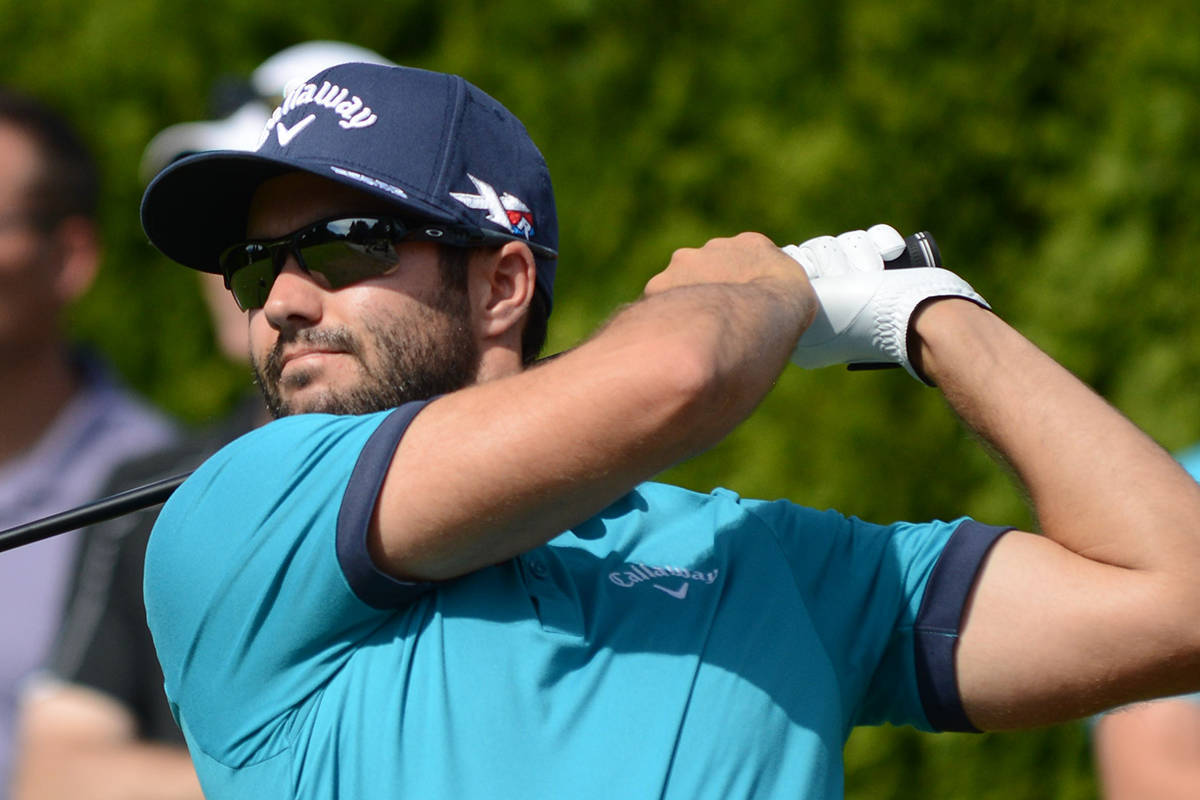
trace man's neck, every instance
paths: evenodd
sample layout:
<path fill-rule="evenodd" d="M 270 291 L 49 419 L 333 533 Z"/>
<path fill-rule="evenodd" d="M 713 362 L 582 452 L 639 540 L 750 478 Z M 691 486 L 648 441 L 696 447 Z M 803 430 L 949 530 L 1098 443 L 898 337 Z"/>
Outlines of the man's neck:
<path fill-rule="evenodd" d="M 21 358 L 0 358 L 0 386 L 6 387 L 0 394 L 0 464 L 7 462 L 31 448 L 48 430 L 79 389 L 80 379 L 61 346 L 55 345 L 36 353 L 23 353 Z"/>
<path fill-rule="evenodd" d="M 503 348 L 487 348 L 481 353 L 476 372 L 476 384 L 515 374 L 521 372 L 523 368 L 519 352 Z"/>

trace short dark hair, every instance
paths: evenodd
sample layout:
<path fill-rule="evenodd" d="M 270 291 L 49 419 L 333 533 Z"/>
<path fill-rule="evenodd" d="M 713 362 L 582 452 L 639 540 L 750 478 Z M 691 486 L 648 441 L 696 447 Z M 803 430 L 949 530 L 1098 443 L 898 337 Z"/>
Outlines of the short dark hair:
<path fill-rule="evenodd" d="M 39 226 L 50 228 L 66 217 L 79 215 L 94 220 L 97 215 L 99 190 L 99 172 L 92 154 L 77 132 L 65 118 L 41 102 L 11 89 L 0 87 L 0 124 L 7 124 L 22 131 L 39 148 L 41 159 L 40 168 L 32 186 L 28 187 L 29 212 Z"/>
<path fill-rule="evenodd" d="M 540 290 L 535 290 L 532 300 L 528 309 L 526 321 L 522 336 L 522 363 L 527 366 L 534 362 L 544 346 L 548 329 L 548 303 Z M 442 244 L 439 248 L 439 268 L 444 288 L 465 294 L 468 286 L 468 267 L 471 256 L 477 248 L 456 247 Z"/>

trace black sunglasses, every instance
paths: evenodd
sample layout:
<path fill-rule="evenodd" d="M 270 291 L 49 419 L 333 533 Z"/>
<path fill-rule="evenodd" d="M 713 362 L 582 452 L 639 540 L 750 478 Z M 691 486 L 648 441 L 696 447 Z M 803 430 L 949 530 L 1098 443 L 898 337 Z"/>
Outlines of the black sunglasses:
<path fill-rule="evenodd" d="M 434 241 L 457 247 L 497 246 L 509 241 L 524 241 L 537 257 L 556 258 L 555 250 L 503 233 L 464 226 L 409 222 L 393 218 L 364 216 L 328 219 L 309 225 L 281 238 L 269 240 L 253 240 L 233 245 L 221 254 L 218 262 L 228 288 L 242 310 L 261 309 L 289 254 L 293 255 L 300 269 L 322 279 L 330 290 L 339 289 L 360 281 L 389 274 L 400 265 L 393 244 L 402 241 Z"/>

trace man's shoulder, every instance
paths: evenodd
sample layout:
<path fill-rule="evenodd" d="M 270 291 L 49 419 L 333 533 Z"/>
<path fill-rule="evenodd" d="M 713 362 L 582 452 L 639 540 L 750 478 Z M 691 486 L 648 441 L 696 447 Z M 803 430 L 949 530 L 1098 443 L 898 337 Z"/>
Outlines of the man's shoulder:
<path fill-rule="evenodd" d="M 608 536 L 628 531 L 635 536 L 641 531 L 662 531 L 677 528 L 707 529 L 714 534 L 737 529 L 743 537 L 752 532 L 763 533 L 786 548 L 798 547 L 809 553 L 813 548 L 860 553 L 921 551 L 933 546 L 938 550 L 963 525 L 986 528 L 965 516 L 947 520 L 873 522 L 833 509 L 819 509 L 781 498 L 771 500 L 745 497 L 730 489 L 719 487 L 705 494 L 668 484 L 649 482 L 642 484 L 575 532 L 587 531 L 601 525 Z"/>
<path fill-rule="evenodd" d="M 164 510 L 185 505 L 206 504 L 227 505 L 232 497 L 248 501 L 257 498 L 274 505 L 287 496 L 302 504 L 315 488 L 344 484 L 366 443 L 391 411 L 365 415 L 300 414 L 279 419 L 249 431 L 221 446 L 205 458 L 175 493 Z"/>
<path fill-rule="evenodd" d="M 766 499 L 746 496 L 730 488 L 718 486 L 705 493 L 663 483 L 647 482 L 639 485 L 626 501 L 633 507 L 672 515 L 691 512 L 717 515 L 718 519 L 730 516 L 743 516 L 769 526 L 785 523 L 792 524 L 799 522 L 810 525 L 825 524 L 843 524 L 850 518 L 833 509 L 819 509 L 803 505 L 787 498 Z"/>
<path fill-rule="evenodd" d="M 325 453 L 328 446 L 348 437 L 356 441 L 368 438 L 394 411 L 390 410 L 361 415 L 344 415 L 317 413 L 299 414 L 280 418 L 247 432 L 231 441 L 222 449 L 241 454 L 263 453 L 264 449 L 272 452 L 279 451 L 296 454 L 311 451 L 317 454 Z"/>
<path fill-rule="evenodd" d="M 735 491 L 722 486 L 703 492 L 661 482 L 644 482 L 575 530 L 576 535 L 611 536 L 626 531 L 654 530 L 658 536 L 663 530 L 676 528 L 696 530 L 702 528 L 713 532 L 737 528 L 743 531 L 753 529 L 777 533 L 793 529 L 839 528 L 847 524 L 850 519 L 836 511 L 810 508 L 786 499 L 766 500 L 744 497 Z"/>

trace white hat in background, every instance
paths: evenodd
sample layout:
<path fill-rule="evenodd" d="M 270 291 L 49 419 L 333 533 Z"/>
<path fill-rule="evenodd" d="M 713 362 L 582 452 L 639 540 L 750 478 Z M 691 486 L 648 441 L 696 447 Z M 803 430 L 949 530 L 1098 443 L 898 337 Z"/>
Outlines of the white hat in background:
<path fill-rule="evenodd" d="M 366 48 L 334 41 L 311 41 L 292 46 L 272 56 L 253 71 L 248 82 L 254 96 L 228 115 L 218 120 L 181 123 L 165 128 L 149 142 L 143 153 L 139 170 L 142 181 L 146 184 L 163 168 L 180 157 L 209 150 L 251 150 L 256 146 L 263 128 L 274 108 L 285 94 L 289 83 L 305 79 L 331 66 L 351 62 L 363 62 L 390 66 L 394 63 Z"/>

